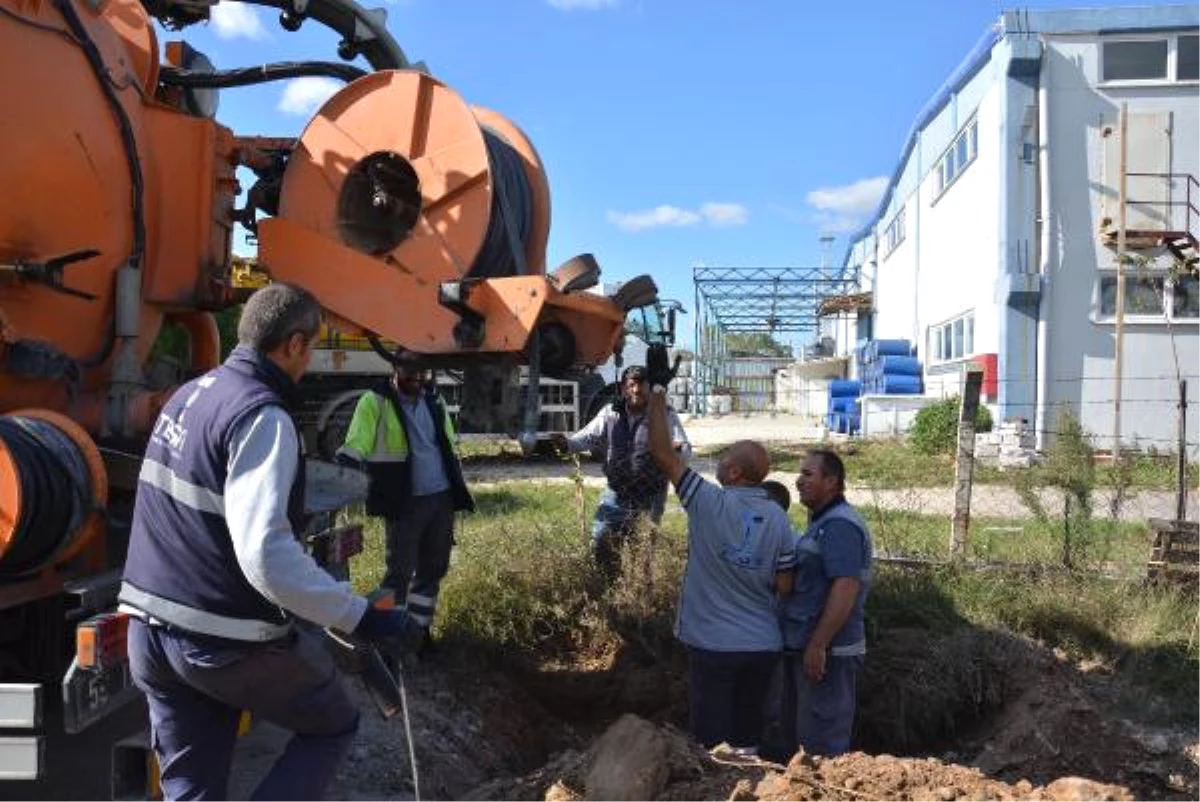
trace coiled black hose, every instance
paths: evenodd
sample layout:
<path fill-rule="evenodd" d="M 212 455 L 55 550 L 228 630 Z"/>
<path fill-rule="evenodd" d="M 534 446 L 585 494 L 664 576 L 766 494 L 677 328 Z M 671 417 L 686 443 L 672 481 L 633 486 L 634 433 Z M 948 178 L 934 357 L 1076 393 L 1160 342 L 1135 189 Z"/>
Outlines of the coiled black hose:
<path fill-rule="evenodd" d="M 21 493 L 21 515 L 16 522 L 9 548 L 0 559 L 0 571 L 8 575 L 27 573 L 43 566 L 82 525 L 90 507 L 91 479 L 87 464 L 77 445 L 64 433 L 52 424 L 34 418 L 19 416 L 0 416 L 0 439 L 11 454 L 16 465 Z"/>
<path fill-rule="evenodd" d="M 493 180 L 493 192 L 490 222 L 484 241 L 468 274 L 471 278 L 489 278 L 510 276 L 525 272 L 523 252 L 530 233 L 533 214 L 533 196 L 520 156 L 502 136 L 490 128 L 482 127 Z M 518 240 L 510 244 L 509 223 Z M 520 251 L 522 264 L 518 264 L 514 255 L 514 250 Z M 506 221 L 505 212 L 506 208 L 513 219 Z"/>

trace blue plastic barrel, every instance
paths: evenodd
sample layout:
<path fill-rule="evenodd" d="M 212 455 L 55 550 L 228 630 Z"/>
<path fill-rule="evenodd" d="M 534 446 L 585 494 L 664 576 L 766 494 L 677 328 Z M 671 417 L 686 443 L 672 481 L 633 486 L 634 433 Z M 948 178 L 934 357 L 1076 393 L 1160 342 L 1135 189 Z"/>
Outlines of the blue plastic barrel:
<path fill-rule="evenodd" d="M 885 356 L 908 356 L 912 353 L 911 343 L 906 339 L 881 339 L 872 341 L 873 351 L 873 358 L 878 359 Z"/>
<path fill-rule="evenodd" d="M 830 398 L 857 397 L 861 392 L 861 382 L 857 380 L 834 379 L 829 381 L 828 394 Z"/>
<path fill-rule="evenodd" d="M 880 370 L 883 375 L 893 375 L 922 376 L 922 363 L 916 357 L 888 355 L 881 357 L 879 362 Z"/>
<path fill-rule="evenodd" d="M 922 390 L 922 381 L 920 376 L 915 376 L 892 374 L 885 374 L 881 379 L 878 391 L 881 394 L 920 394 Z"/>
<path fill-rule="evenodd" d="M 851 397 L 830 398 L 829 407 L 829 412 L 851 412 L 857 410 L 857 398 Z"/>

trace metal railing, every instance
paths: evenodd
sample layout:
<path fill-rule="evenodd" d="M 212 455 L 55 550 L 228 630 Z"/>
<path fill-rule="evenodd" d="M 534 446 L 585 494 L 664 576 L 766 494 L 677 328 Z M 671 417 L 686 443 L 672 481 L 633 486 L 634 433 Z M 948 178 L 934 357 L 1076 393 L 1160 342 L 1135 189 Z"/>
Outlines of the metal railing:
<path fill-rule="evenodd" d="M 1166 180 L 1170 192 L 1167 199 L 1144 199 L 1126 198 L 1126 206 L 1151 205 L 1165 207 L 1169 214 L 1168 220 L 1172 230 L 1177 230 L 1187 234 L 1194 240 L 1200 239 L 1200 185 L 1200 181 L 1190 173 L 1162 173 L 1128 172 L 1126 177 L 1151 178 L 1161 178 Z M 1183 181 L 1184 198 L 1177 200 L 1177 193 L 1174 191 L 1177 181 Z M 1176 218 L 1176 209 L 1181 209 L 1184 218 L 1182 228 L 1175 228 Z"/>

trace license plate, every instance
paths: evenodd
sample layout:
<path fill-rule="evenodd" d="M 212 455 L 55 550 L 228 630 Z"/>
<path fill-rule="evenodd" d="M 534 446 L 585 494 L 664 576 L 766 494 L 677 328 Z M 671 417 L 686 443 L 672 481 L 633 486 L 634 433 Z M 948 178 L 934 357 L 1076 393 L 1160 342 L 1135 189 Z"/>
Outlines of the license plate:
<path fill-rule="evenodd" d="M 350 558 L 363 551 L 363 530 L 361 524 L 352 524 L 343 526 L 320 533 L 312 538 L 313 551 L 319 563 L 327 566 L 342 565 L 348 562 Z"/>
<path fill-rule="evenodd" d="M 63 681 L 64 728 L 67 733 L 76 734 L 139 697 L 140 691 L 132 682 L 128 662 L 124 661 L 98 669 L 80 667 L 74 659 Z"/>

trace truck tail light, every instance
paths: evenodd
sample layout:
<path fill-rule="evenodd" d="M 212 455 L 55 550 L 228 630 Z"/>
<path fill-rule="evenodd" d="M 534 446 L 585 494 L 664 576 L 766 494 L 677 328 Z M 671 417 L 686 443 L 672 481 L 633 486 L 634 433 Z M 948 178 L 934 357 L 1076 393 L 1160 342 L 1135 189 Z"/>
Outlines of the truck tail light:
<path fill-rule="evenodd" d="M 116 612 L 101 614 L 88 619 L 76 627 L 76 658 L 80 668 L 103 669 L 127 660 L 126 637 L 128 626 L 128 614 Z"/>

